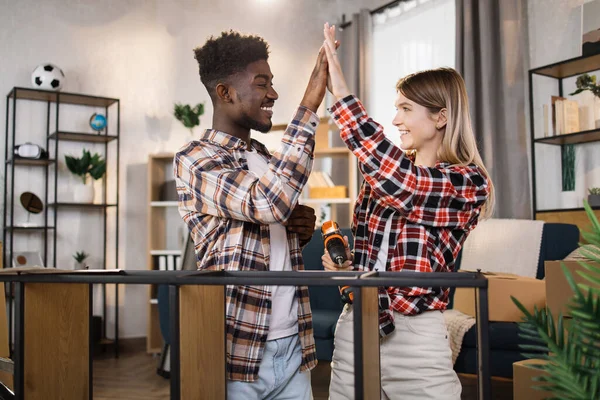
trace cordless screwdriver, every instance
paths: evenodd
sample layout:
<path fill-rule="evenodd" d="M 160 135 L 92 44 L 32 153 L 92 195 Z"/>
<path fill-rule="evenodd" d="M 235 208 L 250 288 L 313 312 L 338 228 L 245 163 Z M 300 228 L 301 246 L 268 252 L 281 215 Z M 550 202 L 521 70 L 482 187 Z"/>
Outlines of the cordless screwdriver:
<path fill-rule="evenodd" d="M 325 221 L 321 228 L 322 237 L 324 241 L 324 245 L 333 261 L 338 264 L 341 269 L 345 261 L 347 261 L 345 242 L 341 234 L 338 224 L 333 221 Z"/>
<path fill-rule="evenodd" d="M 346 245 L 338 225 L 335 221 L 325 221 L 321 227 L 321 231 L 324 242 L 324 245 L 328 252 L 332 260 L 338 264 L 341 269 L 345 261 L 347 261 L 346 249 Z M 339 288 L 343 303 L 353 304 L 353 294 L 350 286 L 343 286 Z"/>

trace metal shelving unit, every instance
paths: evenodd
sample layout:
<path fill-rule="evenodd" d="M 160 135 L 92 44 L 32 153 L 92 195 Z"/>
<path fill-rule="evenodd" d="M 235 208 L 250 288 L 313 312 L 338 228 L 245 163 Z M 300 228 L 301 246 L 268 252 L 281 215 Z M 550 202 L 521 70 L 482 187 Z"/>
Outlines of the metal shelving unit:
<path fill-rule="evenodd" d="M 61 209 L 75 209 L 79 212 L 101 212 L 103 217 L 103 268 L 107 270 L 107 209 L 115 208 L 115 259 L 109 266 L 119 269 L 119 171 L 120 103 L 119 99 L 64 92 L 59 92 L 19 87 L 14 87 L 6 97 L 5 158 L 3 240 L 5 247 L 4 266 L 12 266 L 15 234 L 41 233 L 43 241 L 43 261 L 45 266 L 56 268 L 58 234 L 60 229 L 65 229 L 58 224 L 58 215 Z M 103 154 L 107 164 L 114 162 L 116 167 L 116 174 L 109 178 L 115 182 L 115 199 L 107 200 L 108 170 L 103 179 L 103 198 L 101 204 L 89 204 L 58 201 L 58 160 L 60 142 L 74 142 L 104 144 Z M 17 112 L 19 101 L 46 102 L 46 119 L 45 148 L 51 156 L 47 159 L 33 159 L 14 158 L 12 150 L 17 142 Z M 15 172 L 20 166 L 41 168 L 44 175 L 44 225 L 23 227 L 15 225 L 14 217 L 15 205 Z M 109 122 L 109 111 L 115 110 L 116 132 L 109 132 L 110 123 L 102 134 L 64 131 L 59 128 L 62 115 L 61 108 L 65 105 L 85 107 L 103 108 L 106 117 Z M 119 298 L 118 288 L 115 284 L 115 303 L 114 310 L 115 318 L 114 341 L 106 338 L 107 311 L 106 292 L 106 284 L 102 284 L 103 327 L 100 344 L 114 344 L 115 356 L 118 356 Z M 13 324 L 12 306 L 8 308 L 9 326 Z M 11 287 L 7 287 L 7 299 L 12 299 Z M 52 263 L 49 262 L 49 248 L 52 244 Z M 109 149 L 109 143 L 116 142 L 116 149 Z M 9 342 L 12 343 L 12 329 L 9 329 Z M 51 184 L 53 188 L 52 197 L 50 193 Z M 108 156 L 114 152 L 114 159 Z M 50 121 L 54 117 L 53 125 Z"/>
<path fill-rule="evenodd" d="M 537 195 L 536 164 L 536 147 L 539 145 L 552 145 L 561 146 L 561 154 L 565 145 L 580 145 L 600 141 L 600 129 L 594 129 L 573 133 L 536 138 L 535 129 L 533 85 L 534 85 L 533 79 L 534 75 L 557 79 L 558 95 L 563 97 L 563 81 L 564 79 L 595 71 L 600 70 L 600 53 L 595 55 L 578 57 L 541 67 L 529 70 L 529 96 L 530 118 L 530 137 L 532 145 L 531 163 L 532 169 L 532 193 L 533 199 L 532 206 L 534 219 L 541 219 L 550 221 L 559 222 L 563 219 L 572 219 L 573 217 L 564 213 L 577 212 L 583 212 L 583 207 L 579 208 L 544 210 L 538 208 Z"/>

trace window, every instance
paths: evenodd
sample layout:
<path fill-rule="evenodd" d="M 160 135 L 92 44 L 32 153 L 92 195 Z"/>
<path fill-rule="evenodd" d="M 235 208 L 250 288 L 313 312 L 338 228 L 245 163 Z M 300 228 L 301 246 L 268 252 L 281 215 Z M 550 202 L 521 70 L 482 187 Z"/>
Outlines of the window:
<path fill-rule="evenodd" d="M 385 127 L 386 136 L 396 144 L 400 143 L 397 130 L 391 123 L 395 114 L 394 102 L 396 97 L 395 85 L 401 77 L 421 70 L 442 67 L 455 67 L 455 0 L 420 0 L 404 2 L 379 14 L 373 15 L 373 60 L 369 102 L 369 115 Z"/>

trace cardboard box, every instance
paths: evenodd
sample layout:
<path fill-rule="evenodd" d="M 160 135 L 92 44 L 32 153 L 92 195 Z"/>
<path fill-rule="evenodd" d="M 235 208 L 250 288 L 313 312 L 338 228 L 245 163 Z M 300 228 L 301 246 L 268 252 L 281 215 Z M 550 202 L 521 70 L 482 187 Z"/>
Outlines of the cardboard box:
<path fill-rule="evenodd" d="M 343 198 L 347 197 L 347 186 L 335 186 L 331 187 L 315 187 L 309 188 L 309 198 L 322 198 L 326 199 L 333 198 Z"/>
<path fill-rule="evenodd" d="M 541 400 L 552 397 L 552 393 L 548 391 L 536 389 L 534 387 L 546 385 L 542 382 L 533 381 L 533 378 L 548 374 L 544 371 L 533 368 L 532 365 L 537 364 L 544 364 L 548 361 L 537 359 L 530 359 L 513 363 L 513 400 Z"/>
<path fill-rule="evenodd" d="M 488 308 L 490 321 L 521 322 L 523 317 L 522 313 L 512 301 L 511 296 L 513 296 L 521 302 L 532 313 L 535 305 L 539 309 L 544 308 L 546 303 L 546 292 L 545 281 L 537 279 L 508 274 L 484 273 L 488 280 Z M 457 288 L 455 292 L 454 299 L 453 308 L 467 315 L 475 316 L 475 290 L 472 288 Z"/>
<path fill-rule="evenodd" d="M 564 274 L 561 264 L 565 265 L 571 273 L 576 283 L 584 283 L 593 287 L 594 285 L 579 275 L 576 271 L 584 271 L 591 275 L 595 275 L 583 267 L 576 261 L 545 261 L 545 273 L 546 291 L 549 295 L 546 301 L 547 307 L 550 310 L 555 321 L 560 312 L 564 316 L 571 317 L 568 305 L 574 294 Z M 597 265 L 597 263 L 589 262 L 585 261 L 590 264 Z"/>

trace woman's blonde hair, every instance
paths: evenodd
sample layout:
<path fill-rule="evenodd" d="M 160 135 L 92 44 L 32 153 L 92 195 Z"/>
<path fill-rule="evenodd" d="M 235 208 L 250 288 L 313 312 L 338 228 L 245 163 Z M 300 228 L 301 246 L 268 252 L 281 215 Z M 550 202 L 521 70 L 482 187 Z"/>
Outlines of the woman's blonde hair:
<path fill-rule="evenodd" d="M 468 98 L 464 81 L 458 72 L 450 68 L 439 68 L 437 69 L 427 70 L 408 75 L 398 81 L 396 88 L 402 95 L 418 104 L 427 108 L 433 114 L 437 113 L 445 107 L 447 111 L 447 121 L 443 138 L 438 154 L 438 159 L 453 165 L 464 165 L 475 164 L 482 170 L 487 179 L 489 187 L 489 197 L 483 207 L 481 215 L 485 218 L 491 217 L 494 207 L 494 186 L 481 158 L 476 142 L 472 127 L 469 109 Z"/>

